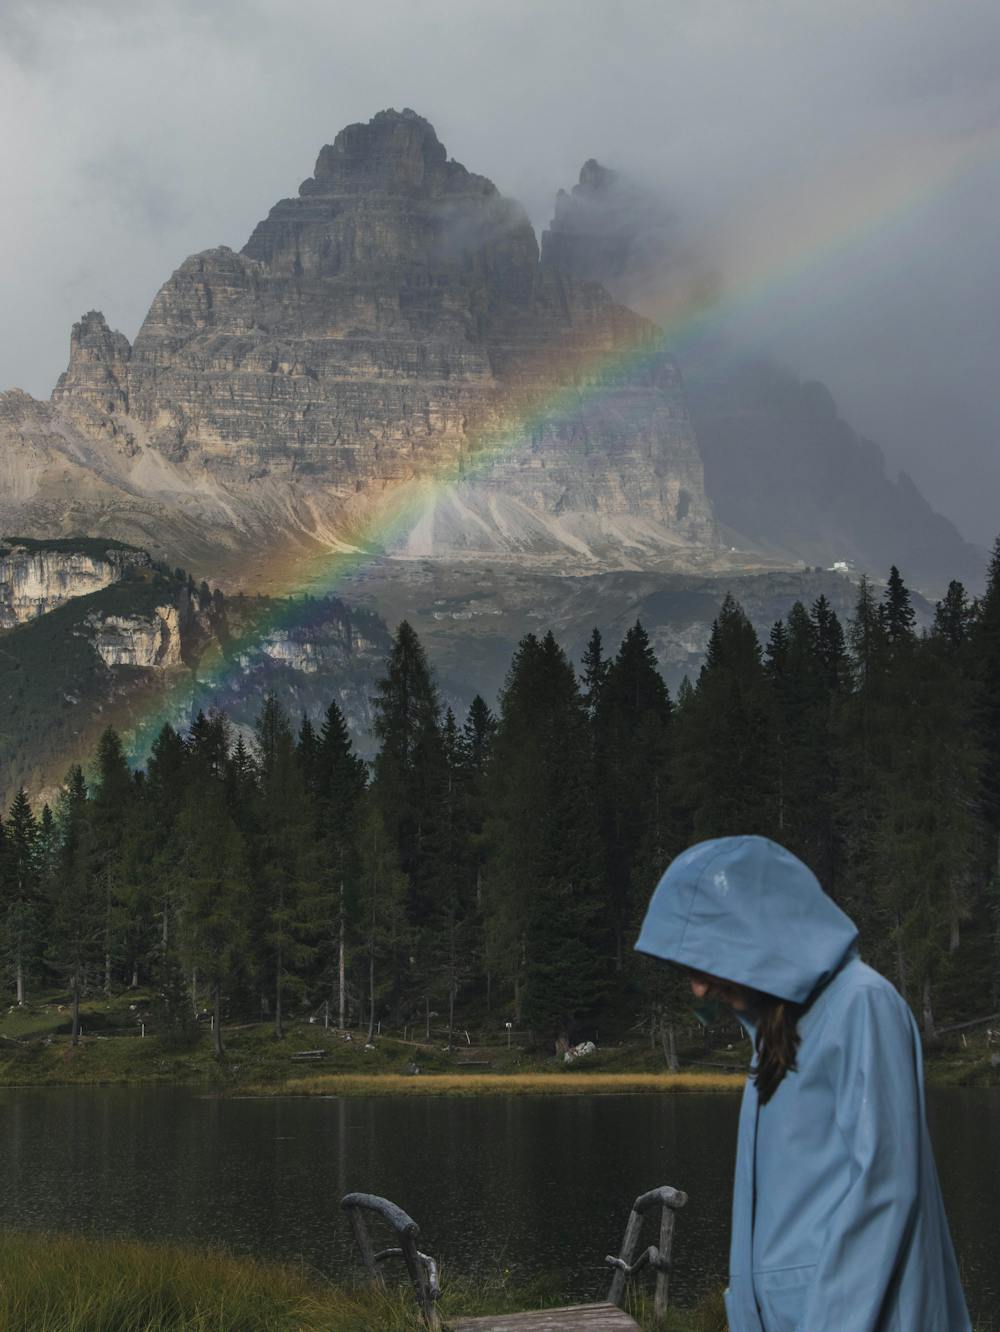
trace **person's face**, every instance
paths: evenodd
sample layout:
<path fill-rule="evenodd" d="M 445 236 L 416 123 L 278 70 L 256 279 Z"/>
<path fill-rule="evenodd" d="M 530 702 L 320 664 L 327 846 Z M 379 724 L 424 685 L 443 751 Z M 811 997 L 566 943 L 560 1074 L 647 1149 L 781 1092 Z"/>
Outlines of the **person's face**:
<path fill-rule="evenodd" d="M 749 1006 L 749 993 L 746 988 L 737 984 L 704 972 L 687 969 L 687 973 L 693 994 L 699 1001 L 714 1000 L 724 1003 L 737 1012 L 745 1011 Z"/>

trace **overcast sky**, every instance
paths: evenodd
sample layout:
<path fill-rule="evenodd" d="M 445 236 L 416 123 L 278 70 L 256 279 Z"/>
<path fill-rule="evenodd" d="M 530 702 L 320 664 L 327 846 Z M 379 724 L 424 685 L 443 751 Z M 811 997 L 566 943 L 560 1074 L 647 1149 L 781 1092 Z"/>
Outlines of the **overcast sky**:
<path fill-rule="evenodd" d="M 132 339 L 158 286 L 188 254 L 222 243 L 241 248 L 257 220 L 311 172 L 318 149 L 342 127 L 388 106 L 411 106 L 433 122 L 450 154 L 526 204 L 538 230 L 550 219 L 555 189 L 572 185 L 588 156 L 628 171 L 669 200 L 684 246 L 719 277 L 718 330 L 830 385 L 848 419 L 881 443 L 893 467 L 906 466 L 933 503 L 973 539 L 988 544 L 1000 528 L 1000 226 L 1000 6 L 993 0 L 416 0 L 37 0 L 0 0 L 0 384 L 47 396 L 66 361 L 70 324 L 94 307 Z"/>

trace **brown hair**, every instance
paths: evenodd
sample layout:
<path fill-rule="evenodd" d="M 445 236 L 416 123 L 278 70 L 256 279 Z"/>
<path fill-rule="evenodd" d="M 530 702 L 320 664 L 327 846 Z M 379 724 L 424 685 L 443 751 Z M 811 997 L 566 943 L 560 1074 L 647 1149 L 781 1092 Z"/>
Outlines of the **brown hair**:
<path fill-rule="evenodd" d="M 802 1012 L 802 1005 L 792 1003 L 774 996 L 758 992 L 755 999 L 755 1007 L 757 1064 L 751 1076 L 755 1081 L 760 1103 L 765 1104 L 771 1099 L 786 1074 L 796 1068 L 796 1057 L 801 1039 L 797 1029 L 798 1020 Z"/>

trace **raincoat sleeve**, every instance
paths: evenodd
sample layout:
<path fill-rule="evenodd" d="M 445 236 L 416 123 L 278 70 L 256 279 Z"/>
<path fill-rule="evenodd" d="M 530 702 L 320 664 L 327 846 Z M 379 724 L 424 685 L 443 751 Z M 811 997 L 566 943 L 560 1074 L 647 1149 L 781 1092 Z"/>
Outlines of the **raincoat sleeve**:
<path fill-rule="evenodd" d="M 909 1012 L 896 994 L 874 988 L 861 988 L 846 996 L 844 1008 L 832 1014 L 831 1067 L 836 1097 L 836 1120 L 840 1141 L 833 1149 L 847 1151 L 848 1190 L 833 1205 L 826 1236 L 797 1332 L 879 1332 L 902 1253 L 908 1242 L 918 1206 L 923 1119 L 921 1058 L 917 1036 Z"/>

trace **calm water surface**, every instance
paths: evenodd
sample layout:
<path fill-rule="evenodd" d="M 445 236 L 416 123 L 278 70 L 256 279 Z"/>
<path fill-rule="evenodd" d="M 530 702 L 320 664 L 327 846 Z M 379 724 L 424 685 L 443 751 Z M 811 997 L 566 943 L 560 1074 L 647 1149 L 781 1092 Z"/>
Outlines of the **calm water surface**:
<path fill-rule="evenodd" d="M 521 1274 L 557 1272 L 567 1296 L 590 1297 L 607 1287 L 601 1256 L 617 1248 L 630 1204 L 637 1194 L 662 1182 L 684 1189 L 691 1199 L 677 1221 L 675 1291 L 690 1298 L 725 1278 L 737 1097 L 692 1095 L 458 1099 L 304 1099 L 214 1100 L 179 1089 L 9 1089 L 0 1091 L 3 1224 L 225 1244 L 237 1250 L 274 1257 L 300 1257 L 335 1276 L 354 1268 L 355 1255 L 337 1204 L 352 1189 L 385 1194 L 409 1211 L 421 1225 L 425 1246 L 452 1271 L 500 1267 Z M 1000 1089 L 938 1091 L 930 1096 L 931 1124 L 945 1197 L 971 1305 L 986 1320 L 1000 1305 Z"/>

